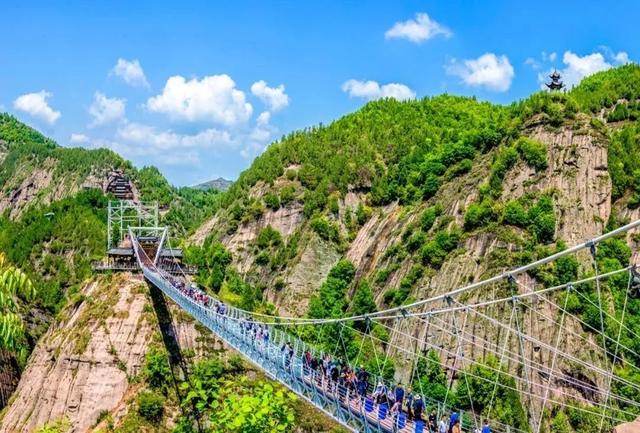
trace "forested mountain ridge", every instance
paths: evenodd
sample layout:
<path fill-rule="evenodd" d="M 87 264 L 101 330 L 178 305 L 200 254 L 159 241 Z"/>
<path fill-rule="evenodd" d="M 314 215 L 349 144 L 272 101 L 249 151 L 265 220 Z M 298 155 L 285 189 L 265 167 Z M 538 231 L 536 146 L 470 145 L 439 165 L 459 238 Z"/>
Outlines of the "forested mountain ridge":
<path fill-rule="evenodd" d="M 184 206 L 165 208 L 164 220 L 180 238 L 200 226 L 184 244 L 187 259 L 200 267 L 198 283 L 227 301 L 248 309 L 314 317 L 335 317 L 400 305 L 474 281 L 553 252 L 640 217 L 640 124 L 640 67 L 629 65 L 591 76 L 569 93 L 537 93 L 508 107 L 447 95 L 415 101 L 378 100 L 328 125 L 296 132 L 271 145 L 223 196 L 172 188 L 155 168 L 137 170 L 107 150 L 97 159 L 125 170 L 145 200 L 159 200 L 164 206 L 183 201 Z M 264 410 L 279 414 L 286 431 L 327 431 L 333 427 L 298 406 L 223 352 L 210 356 L 202 347 L 214 347 L 211 336 L 174 308 L 169 318 L 194 376 L 189 381 L 172 370 L 153 315 L 156 300 L 131 276 L 89 279 L 89 259 L 104 251 L 104 193 L 81 187 L 91 168 L 73 172 L 57 161 L 60 179 L 74 178 L 78 189 L 59 200 L 44 186 L 18 214 L 4 216 L 0 222 L 0 250 L 32 276 L 46 310 L 57 313 L 55 324 L 39 342 L 14 401 L 0 416 L 0 428 L 32 431 L 50 421 L 43 431 L 65 431 L 65 425 L 92 427 L 93 432 L 193 431 L 195 419 L 218 423 L 220 402 L 235 411 L 255 402 L 274 402 Z M 6 115 L 0 123 L 0 140 L 4 140 L 0 169 L 17 178 L 55 159 L 84 159 L 94 151 L 64 149 Z M 365 367 L 375 372 L 374 359 L 385 357 L 382 374 L 425 389 L 428 398 L 443 398 L 446 358 L 430 351 L 429 374 L 418 380 L 410 378 L 411 363 L 388 346 L 395 333 L 376 326 L 371 331 L 380 342 L 366 347 Z M 525 277 L 529 287 L 565 282 L 592 273 L 587 256 L 560 262 Z M 542 431 L 591 433 L 600 419 L 577 410 L 551 408 Z M 506 392 L 496 395 L 494 418 L 527 431 L 531 407 L 523 394 Z M 638 239 L 632 237 L 610 241 L 598 251 L 602 272 L 628 263 Z M 487 415 L 486 391 L 475 382 L 465 388 L 456 382 L 448 397 L 459 407 L 467 411 L 473 394 L 477 412 Z M 561 348 L 597 366 L 606 363 L 597 351 L 588 351 L 568 338 Z M 604 285 L 606 308 L 620 307 L 625 281 L 614 279 Z M 547 342 L 555 336 L 553 323 L 530 321 L 525 331 Z M 592 324 L 598 312 L 580 299 L 570 298 L 572 314 Z M 79 413 L 82 396 L 93 402 L 107 384 L 95 379 L 109 376 L 112 398 Z M 331 352 L 335 347 L 335 334 L 323 332 L 302 336 Z M 632 332 L 640 333 L 640 304 L 632 299 L 626 322 Z M 493 339 L 496 331 L 480 323 L 469 323 L 480 338 Z M 589 340 L 596 337 L 573 319 L 566 326 Z M 640 354 L 639 343 L 626 331 L 620 341 Z M 640 383 L 636 371 L 621 366 L 616 374 Z M 363 342 L 350 333 L 345 339 L 347 353 Z M 486 360 L 474 345 L 463 349 L 471 359 Z M 634 402 L 640 399 L 633 388 L 614 390 Z M 580 392 L 559 381 L 554 388 L 578 397 Z M 5 182 L 3 196 L 22 184 Z M 565 365 L 568 376 L 582 374 L 574 365 Z M 604 377 L 586 377 L 596 386 L 604 386 Z M 31 388 L 43 390 L 38 398 L 29 395 Z M 593 296 L 594 287 L 586 287 L 585 296 Z M 55 394 L 49 386 L 69 391 Z M 234 427 L 233 413 L 224 413 Z M 630 352 L 622 354 L 639 363 Z M 413 329 L 421 337 L 425 329 Z"/>
<path fill-rule="evenodd" d="M 245 308 L 313 317 L 340 316 L 408 303 L 478 280 L 590 238 L 640 216 L 640 122 L 640 66 L 628 65 L 589 76 L 570 92 L 541 92 L 505 107 L 447 95 L 415 101 L 377 100 L 334 122 L 294 133 L 271 145 L 223 196 L 221 209 L 195 233 L 190 257 L 201 267 L 200 282 L 224 298 Z M 526 285 L 537 286 L 564 282 L 593 272 L 587 256 L 527 276 Z M 626 265 L 637 248 L 635 237 L 609 242 L 597 260 L 603 270 Z M 593 419 L 558 410 L 550 416 L 565 431 L 587 432 Z M 607 286 L 610 311 L 620 311 L 625 281 L 611 281 Z M 567 341 L 564 350 L 587 358 L 594 365 L 607 364 L 597 353 L 583 353 L 580 346 Z M 344 259 L 353 266 L 353 276 L 340 283 L 330 276 L 331 269 L 344 264 Z M 553 338 L 554 327 L 540 323 L 527 330 L 545 342 Z M 594 320 L 590 305 L 575 300 L 572 312 L 583 321 Z M 638 348 L 632 333 L 640 331 L 640 316 L 628 317 L 631 331 L 624 340 L 627 347 Z M 505 411 L 503 422 L 525 426 L 524 411 Z M 396 377 L 406 378 L 411 365 L 396 360 Z M 594 338 L 578 322 L 569 322 L 571 330 L 587 338 Z M 478 325 L 478 335 L 494 339 L 494 330 Z M 619 374 L 634 381 L 640 380 L 634 371 L 621 368 Z M 482 356 L 472 345 L 464 350 L 472 356 Z M 605 386 L 601 377 L 588 378 L 598 386 Z M 615 338 L 614 327 L 606 331 Z M 639 396 L 625 393 L 632 401 Z"/>

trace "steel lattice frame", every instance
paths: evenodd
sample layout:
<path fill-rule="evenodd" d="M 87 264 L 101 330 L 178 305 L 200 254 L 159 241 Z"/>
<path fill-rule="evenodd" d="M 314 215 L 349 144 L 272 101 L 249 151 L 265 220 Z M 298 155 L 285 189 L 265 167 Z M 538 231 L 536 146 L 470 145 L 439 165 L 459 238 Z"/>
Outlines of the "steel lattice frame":
<path fill-rule="evenodd" d="M 159 210 L 157 202 L 147 203 L 128 200 L 121 200 L 117 201 L 109 201 L 108 206 L 107 250 L 118 246 L 128 232 L 129 227 L 153 227 L 157 228 L 159 224 Z"/>

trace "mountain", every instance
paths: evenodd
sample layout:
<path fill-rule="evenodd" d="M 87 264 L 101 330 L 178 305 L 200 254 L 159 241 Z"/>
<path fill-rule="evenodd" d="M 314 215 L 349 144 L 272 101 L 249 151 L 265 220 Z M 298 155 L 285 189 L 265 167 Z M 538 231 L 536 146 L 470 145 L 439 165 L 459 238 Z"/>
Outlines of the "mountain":
<path fill-rule="evenodd" d="M 396 306 L 443 293 L 589 239 L 640 217 L 640 184 L 637 180 L 640 166 L 640 66 L 628 65 L 589 76 L 570 92 L 538 93 L 506 107 L 448 95 L 414 101 L 378 100 L 327 125 L 297 131 L 268 147 L 223 195 L 220 210 L 194 233 L 190 258 L 200 266 L 199 282 L 228 301 L 247 309 L 310 317 L 334 317 Z M 520 284 L 529 287 L 558 284 L 594 273 L 589 257 L 578 256 L 525 276 Z M 579 409 L 552 408 L 546 416 L 542 431 L 588 432 L 590 423 L 599 423 L 599 416 L 580 410 L 580 398 L 567 399 Z M 594 287 L 589 287 L 582 298 L 571 296 L 573 318 L 566 322 L 567 330 L 589 341 L 597 336 L 582 324 L 600 329 L 593 307 Z M 637 235 L 609 241 L 597 252 L 599 271 L 615 269 L 637 259 Z M 501 421 L 526 429 L 540 402 L 521 395 L 516 397 L 505 395 L 496 404 L 511 408 L 498 416 Z M 376 372 L 375 359 L 390 357 L 386 374 L 410 383 L 412 367 L 400 354 L 381 343 L 378 356 L 363 360 Z M 608 315 L 621 310 L 627 280 L 605 282 Z M 542 341 L 554 341 L 557 329 L 551 321 L 530 320 L 525 331 Z M 587 355 L 578 340 L 566 339 L 563 349 L 577 357 L 587 357 L 590 364 L 606 368 L 608 361 L 596 351 Z M 479 338 L 498 341 L 499 333 L 485 322 L 471 320 L 466 325 Z M 640 376 L 629 365 L 640 361 L 629 351 L 616 373 L 638 383 Z M 640 330 L 640 314 L 624 319 L 629 328 L 622 333 L 628 348 Z M 462 347 L 466 357 L 492 363 L 475 344 Z M 451 392 L 457 392 L 461 409 L 470 409 L 465 386 L 458 382 Z M 325 339 L 312 340 L 323 350 L 335 349 L 335 334 L 328 333 Z M 577 392 L 570 384 L 554 383 L 553 392 L 571 396 Z M 560 367 L 569 381 L 583 376 L 568 362 Z M 453 352 L 455 341 L 441 336 L 434 343 Z M 596 387 L 606 387 L 603 376 L 591 374 L 585 379 Z M 383 341 L 402 331 L 394 327 L 378 331 Z M 619 386 L 612 391 L 637 401 L 640 396 Z M 486 412 L 482 394 L 474 394 L 475 411 Z M 353 336 L 344 350 L 357 352 L 359 340 Z M 528 359 L 536 359 L 536 347 L 526 347 Z M 403 331 L 412 335 L 423 335 L 424 327 Z M 442 352 L 439 360 L 444 370 L 450 361 Z M 518 354 L 517 341 L 509 341 L 508 349 Z M 465 301 L 487 297 L 484 293 L 473 293 Z M 428 383 L 425 387 L 437 393 L 441 384 Z M 562 313 L 553 309 L 551 319 L 558 322 Z M 611 327 L 605 331 L 614 342 L 617 334 Z M 520 374 L 512 362 L 502 368 Z M 350 276 L 338 282 L 333 274 L 346 274 Z M 535 382 L 545 387 L 543 377 L 534 377 Z M 509 322 L 507 310 L 498 320 Z M 619 409 L 634 411 L 623 404 Z"/>
<path fill-rule="evenodd" d="M 113 197 L 110 185 L 115 177 L 124 179 L 134 198 L 160 204 L 162 224 L 169 225 L 176 244 L 216 211 L 221 196 L 218 191 L 172 187 L 155 167 L 146 167 L 139 170 L 111 151 L 62 147 L 9 115 L 0 114 L 0 124 L 0 253 L 29 277 L 36 291 L 34 299 L 17 294 L 15 310 L 23 319 L 12 328 L 25 336 L 19 347 L 30 356 L 26 359 L 5 346 L 5 321 L 0 322 L 0 432 L 54 432 L 73 431 L 169 432 L 175 424 L 186 426 L 201 415 L 182 408 L 189 396 L 201 391 L 192 387 L 206 385 L 207 399 L 224 398 L 216 392 L 224 384 L 232 384 L 239 404 L 245 404 L 255 390 L 272 395 L 269 399 L 284 417 L 294 416 L 301 432 L 332 430 L 336 424 L 309 410 L 304 402 L 292 398 L 236 357 L 229 357 L 225 349 L 207 330 L 148 290 L 139 277 L 131 274 L 93 275 L 90 262 L 105 255 L 107 201 Z M 6 306 L 4 280 L 0 282 L 0 311 L 4 316 Z"/>
<path fill-rule="evenodd" d="M 297 131 L 272 144 L 224 193 L 171 187 L 154 167 L 137 170 L 114 154 L 61 148 L 8 115 L 0 126 L 0 184 L 6 211 L 0 225 L 0 247 L 15 265 L 27 270 L 48 303 L 23 303 L 24 315 L 31 324 L 36 311 L 45 311 L 39 338 L 10 403 L 0 415 L 0 431 L 36 431 L 49 422 L 48 431 L 71 425 L 79 431 L 192 431 L 197 426 L 239 432 L 244 428 L 214 424 L 245 406 L 265 401 L 264 413 L 284 415 L 282 431 L 332 431 L 336 425 L 281 391 L 223 349 L 217 339 L 141 283 L 136 275 L 94 276 L 86 269 L 89 259 L 103 251 L 105 194 L 101 188 L 85 190 L 82 185 L 117 169 L 127 174 L 143 200 L 157 200 L 164 208 L 163 217 L 183 243 L 187 260 L 199 266 L 198 283 L 228 302 L 255 311 L 313 317 L 337 317 L 401 305 L 447 291 L 576 244 L 640 216 L 640 66 L 628 65 L 590 76 L 568 93 L 541 92 L 507 106 L 447 95 L 413 101 L 377 100 L 327 125 Z M 398 322 L 370 329 L 371 342 L 352 332 L 341 332 L 346 357 L 423 391 L 429 397 L 449 397 L 460 409 L 479 412 L 518 428 L 529 431 L 532 412 L 540 409 L 538 401 L 518 391 L 511 375 L 498 378 L 515 389 L 496 393 L 489 402 L 481 382 L 453 380 L 448 392 L 447 374 L 452 367 L 445 351 L 456 342 L 441 332 L 428 337 L 442 352 L 428 351 L 428 363 L 413 363 L 395 349 L 411 334 L 425 339 L 425 326 L 400 330 Z M 605 388 L 606 379 L 563 359 L 557 361 L 565 379 L 552 382 L 552 392 L 571 406 L 547 405 L 541 432 L 586 433 L 599 430 L 600 416 L 582 405 L 580 390 L 571 386 L 574 378 Z M 636 334 L 640 334 L 640 300 L 630 298 L 623 330 L 608 323 L 604 332 L 633 350 L 622 350 L 615 374 L 640 384 L 640 374 L 628 365 L 639 364 Z M 597 309 L 592 308 L 597 289 L 590 285 L 559 299 L 571 311 L 563 327 L 593 345 L 599 337 L 582 323 L 600 326 Z M 579 255 L 527 274 L 518 282 L 528 289 L 572 281 L 594 273 L 591 257 Z M 596 251 L 599 272 L 607 272 L 637 259 L 637 235 L 609 240 Z M 533 306 L 525 310 L 524 331 L 542 341 L 555 341 L 560 312 L 551 308 L 544 310 L 550 319 L 536 320 Z M 493 359 L 477 344 L 463 344 L 459 349 L 470 359 L 515 375 L 522 374 L 518 362 Z M 592 365 L 608 368 L 608 360 L 574 338 L 557 339 L 561 349 Z M 600 286 L 609 315 L 622 310 L 627 278 L 608 280 Z M 464 325 L 475 338 L 499 343 L 501 333 L 489 323 L 471 317 Z M 335 351 L 336 328 L 299 333 L 322 350 Z M 504 346 L 509 353 L 525 350 L 527 359 L 538 359 L 536 347 L 508 340 Z M 59 192 L 40 179 L 49 170 L 68 187 Z M 613 391 L 632 402 L 640 399 L 634 387 L 614 387 Z M 470 372 L 490 383 L 497 380 L 491 369 L 479 367 Z M 610 413 L 635 412 L 637 407 L 612 400 Z M 509 295 L 509 287 L 505 284 L 491 287 L 495 294 Z M 465 300 L 487 299 L 487 293 L 471 292 Z M 493 312 L 500 321 L 509 322 L 509 310 Z M 542 375 L 530 378 L 538 384 L 547 383 Z"/>
<path fill-rule="evenodd" d="M 214 189 L 223 192 L 228 190 L 233 183 L 233 181 L 228 180 L 221 177 L 216 178 L 218 179 L 211 180 L 194 186 L 193 188 L 198 189 L 205 189 L 203 190 Z"/>

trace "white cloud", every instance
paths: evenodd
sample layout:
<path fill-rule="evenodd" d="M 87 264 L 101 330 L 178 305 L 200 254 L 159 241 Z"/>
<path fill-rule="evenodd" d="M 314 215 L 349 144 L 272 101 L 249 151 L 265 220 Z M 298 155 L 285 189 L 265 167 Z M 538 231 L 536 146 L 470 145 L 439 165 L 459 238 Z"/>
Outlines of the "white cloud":
<path fill-rule="evenodd" d="M 530 57 L 525 60 L 525 64 L 531 66 L 532 68 L 532 69 L 536 70 L 540 69 L 541 65 L 537 60 L 531 57 Z"/>
<path fill-rule="evenodd" d="M 240 152 L 241 156 L 246 159 L 250 159 L 263 152 L 278 130 L 269 123 L 271 114 L 267 111 L 261 113 L 257 118 L 255 127 L 249 132 L 247 136 L 241 139 L 244 143 L 244 147 Z"/>
<path fill-rule="evenodd" d="M 565 67 L 558 69 L 567 88 L 577 85 L 582 79 L 594 73 L 609 69 L 614 66 L 625 64 L 630 62 L 628 54 L 623 51 L 617 53 L 605 46 L 600 46 L 596 52 L 581 56 L 569 50 L 563 54 L 562 61 Z M 546 89 L 543 83 L 548 81 L 548 76 L 553 72 L 555 68 L 550 68 L 543 72 L 538 73 L 538 80 L 541 84 L 541 89 Z M 556 53 L 547 54 L 542 51 L 541 58 L 543 63 L 549 64 L 556 60 Z"/>
<path fill-rule="evenodd" d="M 415 19 L 410 19 L 406 21 L 395 23 L 390 29 L 385 32 L 385 38 L 390 39 L 395 38 L 406 39 L 414 43 L 421 43 L 436 36 L 441 35 L 445 37 L 451 37 L 452 33 L 449 29 L 429 17 L 427 13 L 417 13 Z"/>
<path fill-rule="evenodd" d="M 109 74 L 117 76 L 121 78 L 129 85 L 136 87 L 149 87 L 149 85 L 140 62 L 137 59 L 130 61 L 119 57 L 115 66 L 111 70 Z"/>
<path fill-rule="evenodd" d="M 227 131 L 222 131 L 212 128 L 204 130 L 195 134 L 180 134 L 169 130 L 159 131 L 155 128 L 151 126 L 135 123 L 129 123 L 117 130 L 118 139 L 143 146 L 149 147 L 158 152 L 173 151 L 179 152 L 185 149 L 194 148 L 203 148 L 233 144 L 230 135 Z"/>
<path fill-rule="evenodd" d="M 93 117 L 93 121 L 91 122 L 90 127 L 98 126 L 107 124 L 123 118 L 125 114 L 125 106 L 126 100 L 118 98 L 109 98 L 97 91 L 94 95 L 94 100 L 89 109 L 89 114 Z"/>
<path fill-rule="evenodd" d="M 70 137 L 70 142 L 76 144 L 86 144 L 90 142 L 90 138 L 86 135 L 81 133 L 72 133 Z"/>
<path fill-rule="evenodd" d="M 342 86 L 342 90 L 350 95 L 350 97 L 360 97 L 372 100 L 383 98 L 393 98 L 400 100 L 414 99 L 416 97 L 416 93 L 406 85 L 397 83 L 393 83 L 385 84 L 381 86 L 378 82 L 370 80 L 368 81 L 361 81 L 352 79 L 345 82 Z"/>
<path fill-rule="evenodd" d="M 289 103 L 289 98 L 285 91 L 285 86 L 282 84 L 277 87 L 269 87 L 263 79 L 254 83 L 251 87 L 252 94 L 256 96 L 274 112 L 286 107 Z"/>
<path fill-rule="evenodd" d="M 182 76 L 173 76 L 168 79 L 162 93 L 147 100 L 147 107 L 152 111 L 166 114 L 175 119 L 193 122 L 198 121 L 215 122 L 227 125 L 233 125 L 245 122 L 251 117 L 253 110 L 252 105 L 246 101 L 244 92 L 235 87 L 235 83 L 227 74 L 204 77 L 200 79 L 195 78 L 188 81 Z"/>
<path fill-rule="evenodd" d="M 503 92 L 509 90 L 514 74 L 514 70 L 507 57 L 503 55 L 498 57 L 493 53 L 487 53 L 475 59 L 468 59 L 463 61 L 463 64 L 458 64 L 456 60 L 452 60 L 452 64 L 447 67 L 447 73 L 458 76 L 468 85 L 473 86 L 484 87 L 493 91 Z"/>
<path fill-rule="evenodd" d="M 19 96 L 13 103 L 15 109 L 25 112 L 35 118 L 52 125 L 61 117 L 61 113 L 53 109 L 49 106 L 47 101 L 52 95 L 51 93 L 44 90 Z"/>
<path fill-rule="evenodd" d="M 562 76 L 565 83 L 569 88 L 574 85 L 578 84 L 583 78 L 597 72 L 611 68 L 613 66 L 606 61 L 602 53 L 598 52 L 586 55 L 581 57 L 570 51 L 566 51 L 563 56 L 563 62 L 566 66 L 561 73 Z"/>
<path fill-rule="evenodd" d="M 630 59 L 629 58 L 628 53 L 624 52 L 619 52 L 613 56 L 616 63 L 621 64 L 625 64 L 630 63 Z"/>

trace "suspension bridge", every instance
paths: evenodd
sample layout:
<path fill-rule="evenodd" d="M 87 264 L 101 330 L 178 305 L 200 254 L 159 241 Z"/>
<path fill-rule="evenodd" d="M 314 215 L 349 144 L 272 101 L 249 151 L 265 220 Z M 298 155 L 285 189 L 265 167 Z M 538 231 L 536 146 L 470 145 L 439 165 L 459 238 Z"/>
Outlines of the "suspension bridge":
<path fill-rule="evenodd" d="M 384 368 L 389 355 L 400 362 L 407 374 L 404 383 L 414 386 L 413 393 L 422 397 L 426 411 L 436 411 L 437 417 L 457 412 L 463 432 L 477 432 L 487 420 L 493 432 L 515 433 L 552 431 L 549 419 L 557 407 L 598 421 L 593 431 L 611 431 L 614 426 L 631 421 L 640 414 L 640 384 L 631 378 L 640 372 L 640 336 L 624 322 L 640 285 L 640 277 L 633 263 L 601 273 L 598 258 L 599 246 L 612 238 L 629 236 L 640 224 L 639 220 L 544 258 L 426 299 L 364 315 L 321 319 L 276 316 L 248 311 L 226 305 L 189 283 L 187 275 L 168 271 L 158 264 L 161 252 L 169 242 L 166 227 L 127 227 L 128 234 L 138 266 L 147 281 L 263 371 L 351 431 L 357 432 L 404 433 L 429 431 L 428 425 L 409 410 L 380 398 L 379 389 L 393 389 L 394 384 L 385 379 Z M 309 359 L 322 359 L 328 355 L 351 364 L 354 373 L 363 359 L 374 357 L 379 371 L 369 371 L 364 381 L 358 378 L 356 386 L 333 380 L 310 363 Z M 549 266 L 575 254 L 590 263 L 591 269 L 584 278 L 545 287 L 531 277 L 542 273 Z M 444 368 L 447 384 L 443 395 L 434 396 L 421 378 L 430 353 L 436 353 Z M 525 425 L 501 417 L 498 396 L 517 392 L 529 423 Z M 330 326 L 337 334 L 335 350 L 331 353 L 300 337 L 302 329 L 320 331 Z M 357 356 L 347 353 L 343 333 L 347 331 L 359 338 L 360 346 Z M 453 384 L 463 385 L 468 394 L 452 402 Z M 574 311 L 576 299 L 593 313 L 588 319 Z M 470 392 L 473 387 L 487 390 L 480 400 Z M 375 326 L 386 332 L 388 339 L 370 331 Z M 381 357 L 374 348 L 385 348 Z"/>

